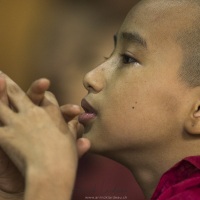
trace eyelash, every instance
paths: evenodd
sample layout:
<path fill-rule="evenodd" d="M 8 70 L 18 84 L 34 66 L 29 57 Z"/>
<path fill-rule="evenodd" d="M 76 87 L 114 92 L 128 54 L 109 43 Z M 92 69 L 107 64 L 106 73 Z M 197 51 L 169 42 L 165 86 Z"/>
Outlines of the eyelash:
<path fill-rule="evenodd" d="M 139 62 L 139 61 L 133 57 L 130 56 L 126 54 L 120 54 L 120 55 L 122 59 L 123 64 L 140 63 Z M 109 57 L 104 57 L 104 59 L 105 61 L 109 59 Z"/>
<path fill-rule="evenodd" d="M 139 61 L 133 57 L 130 56 L 126 54 L 122 54 L 119 56 L 121 56 L 123 64 L 130 64 L 135 63 L 139 63 Z"/>

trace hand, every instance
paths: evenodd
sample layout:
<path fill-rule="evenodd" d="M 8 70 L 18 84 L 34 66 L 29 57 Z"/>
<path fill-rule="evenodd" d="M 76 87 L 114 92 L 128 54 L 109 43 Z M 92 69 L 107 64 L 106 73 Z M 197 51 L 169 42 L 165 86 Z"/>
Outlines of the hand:
<path fill-rule="evenodd" d="M 47 100 L 58 106 L 58 101 L 57 103 L 56 99 L 53 94 L 47 91 L 49 88 L 50 84 L 49 80 L 42 78 L 44 79 L 41 79 L 34 81 L 30 87 L 27 92 L 27 94 L 31 100 L 31 101 L 37 105 L 43 106 L 48 111 L 47 106 L 46 108 L 45 103 Z M 77 122 L 77 131 L 74 136 L 76 139 L 77 137 L 77 149 L 79 157 L 80 157 L 86 153 L 89 149 L 90 147 L 90 143 L 87 139 L 81 138 L 83 131 L 83 126 L 81 125 Z M 60 107 L 60 109 L 64 118 L 66 122 L 67 123 L 72 120 L 78 115 L 81 113 L 81 110 L 79 106 L 70 104 L 68 104 Z M 54 114 L 50 112 L 48 112 L 51 117 L 53 118 L 54 116 Z M 62 129 L 62 127 L 58 127 L 61 129 Z"/>
<path fill-rule="evenodd" d="M 14 194 L 20 198 L 21 194 L 24 190 L 24 178 L 21 174 L 17 168 L 10 159 L 0 147 L 0 197 L 4 198 L 11 198 L 13 195 Z M 5 81 L 6 80 L 0 79 L 0 97 L 1 101 L 8 105 L 8 100 Z"/>
<path fill-rule="evenodd" d="M 63 182 L 71 187 L 72 187 L 76 169 L 77 164 L 75 139 L 74 136 L 76 132 L 76 125 L 74 122 L 70 122 L 67 126 L 63 119 L 58 107 L 46 98 L 42 102 L 43 109 L 33 104 L 16 84 L 6 77 L 8 94 L 12 107 L 16 109 L 16 113 L 8 107 L 1 100 L 0 105 L 0 119 L 4 127 L 0 128 L 0 144 L 15 164 L 26 177 L 28 188 L 31 188 L 29 181 L 29 175 L 36 172 L 42 172 L 46 173 L 58 170 L 59 173 L 66 172 L 68 178 Z M 48 113 L 54 114 L 50 117 Z M 27 194 L 31 193 L 29 189 Z M 68 158 L 66 159 L 67 154 Z"/>
<path fill-rule="evenodd" d="M 7 198 L 12 198 L 12 196 L 16 197 L 16 196 L 20 198 L 23 193 L 24 189 L 24 178 L 16 167 L 10 159 L 4 152 L 0 147 L 0 197 L 4 196 Z M 41 105 L 45 97 L 46 98 L 48 99 L 52 102 L 57 103 L 55 99 L 51 93 L 45 91 L 49 90 L 48 89 L 50 84 L 49 80 L 45 79 L 39 79 L 32 84 L 27 93 L 27 94 L 32 101 L 37 105 Z M 68 123 L 70 121 L 75 117 L 81 112 L 80 107 L 75 105 L 68 105 L 70 104 L 62 106 L 61 105 L 60 109 L 66 122 Z M 78 140 L 77 141 L 77 148 L 79 156 L 80 157 L 89 149 L 90 145 L 89 141 L 85 139 L 80 139 Z M 0 97 L 1 101 L 8 105 L 8 100 L 5 81 L 6 80 L 0 79 Z M 79 134 L 75 137 L 80 138 L 81 134 L 83 131 L 83 127 L 79 125 L 78 126 L 78 130 Z M 5 73 L 4 76 L 6 76 Z"/>

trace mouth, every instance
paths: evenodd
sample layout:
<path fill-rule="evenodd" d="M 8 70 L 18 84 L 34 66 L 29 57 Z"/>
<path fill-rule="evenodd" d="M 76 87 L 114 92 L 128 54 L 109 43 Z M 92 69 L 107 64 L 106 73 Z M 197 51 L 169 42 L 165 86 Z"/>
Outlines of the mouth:
<path fill-rule="evenodd" d="M 97 112 L 84 98 L 81 102 L 81 105 L 83 109 L 85 112 L 79 115 L 78 119 L 79 123 L 83 124 L 85 126 L 96 118 L 97 114 Z"/>

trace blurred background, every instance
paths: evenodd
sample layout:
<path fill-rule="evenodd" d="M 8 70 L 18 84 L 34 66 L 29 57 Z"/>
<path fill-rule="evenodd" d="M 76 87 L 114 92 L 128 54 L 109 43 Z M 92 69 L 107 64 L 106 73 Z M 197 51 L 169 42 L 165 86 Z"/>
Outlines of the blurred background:
<path fill-rule="evenodd" d="M 56 96 L 61 104 L 68 103 L 75 103 L 80 105 L 80 101 L 86 92 L 82 85 L 82 80 L 85 73 L 93 68 L 103 61 L 104 57 L 109 56 L 113 48 L 113 36 L 117 31 L 127 13 L 138 0 L 74 0 L 0 0 L 0 70 L 6 73 L 20 85 L 25 90 L 27 90 L 32 81 L 38 78 L 45 77 L 49 78 L 52 84 L 50 89 Z M 73 200 L 83 200 L 87 197 L 93 197 L 97 196 L 106 197 L 112 196 L 121 197 L 131 200 L 143 200 L 144 198 L 136 182 L 128 170 L 122 166 L 106 158 L 94 155 L 87 155 L 80 160 L 77 178 L 74 191 Z"/>

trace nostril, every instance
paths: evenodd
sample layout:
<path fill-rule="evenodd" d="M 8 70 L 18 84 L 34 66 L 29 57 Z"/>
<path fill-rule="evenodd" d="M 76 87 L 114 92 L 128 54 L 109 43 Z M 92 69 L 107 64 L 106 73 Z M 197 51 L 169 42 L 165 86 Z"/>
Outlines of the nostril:
<path fill-rule="evenodd" d="M 87 88 L 87 90 L 91 92 L 93 90 L 92 86 L 88 85 Z"/>
<path fill-rule="evenodd" d="M 88 90 L 90 93 L 93 89 L 93 88 L 91 84 L 89 79 L 88 79 L 87 75 L 84 77 L 83 84 L 86 90 Z"/>
<path fill-rule="evenodd" d="M 100 92 L 103 88 L 104 84 L 104 73 L 102 73 L 102 67 L 98 67 L 94 69 L 85 75 L 83 82 L 85 88 L 90 92 L 96 93 Z"/>

